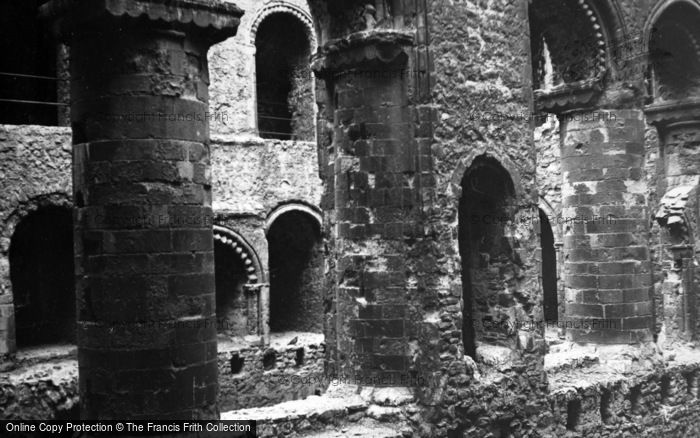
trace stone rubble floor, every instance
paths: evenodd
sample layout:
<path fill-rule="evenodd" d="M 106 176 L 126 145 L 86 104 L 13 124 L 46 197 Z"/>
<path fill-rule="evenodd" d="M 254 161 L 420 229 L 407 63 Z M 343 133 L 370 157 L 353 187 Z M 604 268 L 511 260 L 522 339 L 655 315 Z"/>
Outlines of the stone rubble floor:
<path fill-rule="evenodd" d="M 291 401 L 272 406 L 239 410 L 222 413 L 221 420 L 232 420 L 245 419 L 258 421 L 258 427 L 269 428 L 290 429 L 305 437 L 316 438 L 347 437 L 370 438 L 399 438 L 411 435 L 402 432 L 405 428 L 399 419 L 401 408 L 411 405 L 413 397 L 406 388 L 368 388 L 362 389 L 352 385 L 333 385 L 323 396 L 312 396 L 302 400 Z"/>
<path fill-rule="evenodd" d="M 664 350 L 652 345 L 643 348 L 623 346 L 585 346 L 563 343 L 552 349 L 545 357 L 545 370 L 548 375 L 550 390 L 554 393 L 586 388 L 623 379 L 633 379 L 637 376 L 643 376 L 657 372 L 662 368 L 671 369 L 700 363 L 700 351 L 695 350 L 690 346 L 684 346 L 674 345 L 672 349 Z"/>
<path fill-rule="evenodd" d="M 4 381 L 12 385 L 20 385 L 24 383 L 42 381 L 51 381 L 55 384 L 59 385 L 73 381 L 77 381 L 78 368 L 77 357 L 77 347 L 70 345 L 57 345 L 55 346 L 42 346 L 24 349 L 17 353 L 16 360 L 4 363 L 7 368 L 0 370 L 0 381 Z"/>
<path fill-rule="evenodd" d="M 402 433 L 398 432 L 394 429 L 384 425 L 370 424 L 358 424 L 348 427 L 344 427 L 337 430 L 330 430 L 322 431 L 305 435 L 308 438 L 329 438 L 346 437 L 369 438 L 400 438 L 404 436 Z"/>

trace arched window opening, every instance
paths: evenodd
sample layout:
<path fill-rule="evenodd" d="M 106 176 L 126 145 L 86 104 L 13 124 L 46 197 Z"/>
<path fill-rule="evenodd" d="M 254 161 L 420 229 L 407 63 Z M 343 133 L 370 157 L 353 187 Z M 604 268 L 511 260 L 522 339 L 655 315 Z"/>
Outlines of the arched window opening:
<path fill-rule="evenodd" d="M 244 336 L 248 334 L 248 321 L 255 318 L 255 309 L 249 309 L 246 294 L 244 287 L 248 280 L 248 276 L 244 262 L 234 248 L 216 239 L 214 248 L 215 256 L 216 311 L 217 318 L 218 334 L 223 337 Z"/>
<path fill-rule="evenodd" d="M 514 195 L 514 186 L 509 174 L 495 159 L 485 156 L 477 157 L 466 172 L 462 182 L 462 195 L 459 208 L 459 249 L 462 263 L 463 311 L 463 340 L 466 354 L 476 359 L 477 346 L 482 343 L 504 346 L 512 346 L 504 327 L 514 303 L 515 256 L 509 239 L 508 224 L 512 217 L 512 202 Z"/>
<path fill-rule="evenodd" d="M 540 232 L 541 254 L 542 262 L 541 271 L 543 294 L 543 308 L 545 321 L 549 323 L 553 323 L 558 321 L 558 299 L 556 255 L 554 236 L 550 221 L 544 211 L 539 209 L 540 227 Z"/>
<path fill-rule="evenodd" d="M 58 207 L 46 207 L 30 214 L 19 223 L 11 239 L 9 258 L 10 262 L 10 276 L 12 285 L 15 309 L 16 339 L 18 348 L 46 344 L 71 343 L 75 341 L 75 310 L 76 306 L 74 280 L 72 214 L 69 209 Z"/>
<path fill-rule="evenodd" d="M 38 8 L 49 0 L 5 0 L 0 15 L 0 27 L 3 33 L 0 43 L 0 50 L 3 55 L 0 59 L 0 123 L 9 124 L 24 124 L 57 125 L 58 120 L 57 85 L 57 44 L 51 36 L 47 24 L 38 19 Z"/>
<path fill-rule="evenodd" d="M 321 291 L 323 276 L 323 263 L 319 225 L 313 217 L 306 213 L 292 210 L 281 215 L 272 223 L 267 235 L 269 250 L 270 288 L 270 330 L 274 332 L 291 331 L 322 332 L 323 314 L 323 297 Z"/>
<path fill-rule="evenodd" d="M 700 31 L 697 27 L 700 14 L 696 8 L 684 2 L 679 2 L 670 6 L 665 10 L 652 29 L 649 44 L 649 52 L 651 73 L 653 77 L 654 97 L 660 100 L 670 100 L 681 99 L 691 94 L 697 94 L 700 90 Z"/>
<path fill-rule="evenodd" d="M 603 39 L 597 18 L 586 2 L 568 3 L 557 0 L 533 0 L 529 8 L 529 13 L 533 74 L 533 89 L 547 90 L 560 85 L 573 83 L 594 78 L 605 62 L 605 55 Z"/>
<path fill-rule="evenodd" d="M 256 36 L 256 66 L 258 127 L 259 135 L 264 138 L 287 140 L 314 141 L 315 136 L 313 84 L 310 66 L 311 45 L 305 25 L 291 13 L 274 13 L 265 19 L 258 28 Z"/>

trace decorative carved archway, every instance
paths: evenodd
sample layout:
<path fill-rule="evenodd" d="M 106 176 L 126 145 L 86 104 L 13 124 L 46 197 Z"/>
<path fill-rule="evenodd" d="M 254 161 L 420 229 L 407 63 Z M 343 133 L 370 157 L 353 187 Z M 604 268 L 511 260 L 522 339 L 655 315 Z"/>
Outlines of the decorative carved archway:
<path fill-rule="evenodd" d="M 533 83 L 535 90 L 535 101 L 537 109 L 542 111 L 553 112 L 589 105 L 601 92 L 603 79 L 609 68 L 608 46 L 611 39 L 600 11 L 591 0 L 580 0 L 575 4 L 571 5 L 552 0 L 537 0 L 530 5 L 531 46 L 533 61 Z"/>
<path fill-rule="evenodd" d="M 244 265 L 246 270 L 247 280 L 247 284 L 254 285 L 265 282 L 265 275 L 259 258 L 256 252 L 253 248 L 239 233 L 224 227 L 215 225 L 213 228 L 214 236 L 214 240 L 218 241 L 227 246 L 233 249 L 236 254 Z"/>
<path fill-rule="evenodd" d="M 298 18 L 303 23 L 307 30 L 307 35 L 311 44 L 312 53 L 315 52 L 318 45 L 316 34 L 312 17 L 308 12 L 296 5 L 282 0 L 278 0 L 264 6 L 258 13 L 251 26 L 250 37 L 249 43 L 253 46 L 255 46 L 258 28 L 263 21 L 269 16 L 276 13 L 286 13 L 291 14 Z"/>

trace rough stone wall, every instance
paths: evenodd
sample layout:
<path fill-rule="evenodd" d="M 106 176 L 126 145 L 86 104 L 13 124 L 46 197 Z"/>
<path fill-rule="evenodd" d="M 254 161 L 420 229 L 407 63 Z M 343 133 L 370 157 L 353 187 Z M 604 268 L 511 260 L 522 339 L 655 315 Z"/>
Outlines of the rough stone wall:
<path fill-rule="evenodd" d="M 315 206 L 319 205 L 322 188 L 318 173 L 318 163 L 315 143 L 268 140 L 227 141 L 215 136 L 212 151 L 214 210 L 221 214 L 257 216 L 264 220 L 279 205 L 295 202 Z"/>
<path fill-rule="evenodd" d="M 425 209 L 439 269 L 428 273 L 427 292 L 433 300 L 433 310 L 425 314 L 424 357 L 439 359 L 423 367 L 433 371 L 430 380 L 436 386 L 446 386 L 445 390 L 432 392 L 424 402 L 430 406 L 429 417 L 436 435 L 446 435 L 448 429 L 461 433 L 475 427 L 484 414 L 494 420 L 526 416 L 525 411 L 540 406 L 534 395 L 540 390 L 543 347 L 539 330 L 512 330 L 509 334 L 517 347 L 511 352 L 517 359 L 503 361 L 501 352 L 490 358 L 483 357 L 479 365 L 470 364 L 464 357 L 461 335 L 462 324 L 482 324 L 462 314 L 462 289 L 457 237 L 458 219 L 457 210 L 461 193 L 460 187 L 464 174 L 476 157 L 486 155 L 495 159 L 507 170 L 514 184 L 513 221 L 508 230 L 518 261 L 511 268 L 519 283 L 518 294 L 522 313 L 516 313 L 518 322 L 541 319 L 541 298 L 538 284 L 536 255 L 539 244 L 535 223 L 537 199 L 535 152 L 529 115 L 531 111 L 530 72 L 526 2 L 453 2 L 429 1 L 429 17 L 434 80 L 433 101 L 438 115 L 434 130 L 435 138 L 431 149 L 436 192 Z M 503 371 L 507 377 L 517 368 L 518 378 L 505 377 L 501 388 L 484 398 L 475 373 L 477 367 L 485 373 Z M 531 394 L 528 402 L 506 408 L 513 393 L 526 391 Z"/>
<path fill-rule="evenodd" d="M 292 116 L 292 132 L 295 138 L 305 141 L 314 141 L 316 135 L 315 126 L 314 80 L 312 80 L 313 74 L 306 58 L 302 57 L 299 61 L 294 70 L 292 80 L 292 91 L 288 99 L 289 106 L 294 109 Z M 305 52 L 304 55 L 310 54 L 310 52 Z"/>
<path fill-rule="evenodd" d="M 546 115 L 545 122 L 535 128 L 534 133 L 534 140 L 536 149 L 537 175 L 538 192 L 540 199 L 546 201 L 538 206 L 545 211 L 552 226 L 556 238 L 561 236 L 561 221 L 557 221 L 557 216 L 561 215 L 561 201 L 562 197 L 561 190 L 562 175 L 561 171 L 560 132 L 560 125 L 558 119 L 552 115 Z"/>
<path fill-rule="evenodd" d="M 270 346 L 221 344 L 218 356 L 220 389 L 219 404 L 221 411 L 273 405 L 281 402 L 304 399 L 310 395 L 318 395 L 324 392 L 328 384 L 324 371 L 325 347 L 322 334 L 313 335 L 290 333 L 280 337 L 273 336 Z"/>
<path fill-rule="evenodd" d="M 9 252 L 12 235 L 18 223 L 31 212 L 39 208 L 54 205 L 69 207 L 71 203 L 71 143 L 70 129 L 66 128 L 31 126 L 17 126 L 1 125 L 0 130 L 0 206 L 0 354 L 14 349 L 14 316 L 9 260 Z"/>

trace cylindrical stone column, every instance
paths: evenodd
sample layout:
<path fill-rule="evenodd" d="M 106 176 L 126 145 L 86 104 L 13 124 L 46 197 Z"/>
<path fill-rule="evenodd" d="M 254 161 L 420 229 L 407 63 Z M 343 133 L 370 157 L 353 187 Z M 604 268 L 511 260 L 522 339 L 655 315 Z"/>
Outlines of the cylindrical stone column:
<path fill-rule="evenodd" d="M 235 34 L 242 11 L 230 4 L 189 0 L 165 3 L 149 0 L 80 1 L 53 1 L 43 11 L 55 20 L 57 30 L 71 47 L 71 116 L 74 151 L 75 250 L 77 282 L 78 341 L 81 417 L 85 419 L 209 419 L 218 417 L 214 269 L 209 151 L 207 51 L 210 45 Z"/>
<path fill-rule="evenodd" d="M 566 329 L 569 340 L 581 343 L 625 344 L 642 342 L 652 339 L 651 329 L 653 321 L 650 265 L 648 243 L 648 213 L 646 205 L 647 188 L 643 176 L 644 144 L 644 118 L 642 110 L 603 110 L 562 116 L 562 140 L 564 263 Z"/>
<path fill-rule="evenodd" d="M 418 191 L 414 180 L 416 171 L 413 109 L 408 102 L 406 69 L 408 58 L 405 48 L 413 43 L 412 35 L 397 32 L 385 31 L 329 43 L 316 61 L 315 68 L 334 92 L 335 109 L 333 142 L 335 151 L 334 174 L 334 196 L 336 227 L 334 234 L 336 253 L 336 345 L 330 346 L 337 371 L 343 377 L 367 386 L 409 386 L 409 341 L 410 331 L 408 297 L 412 289 L 409 271 L 410 245 L 406 243 L 416 232 Z"/>

